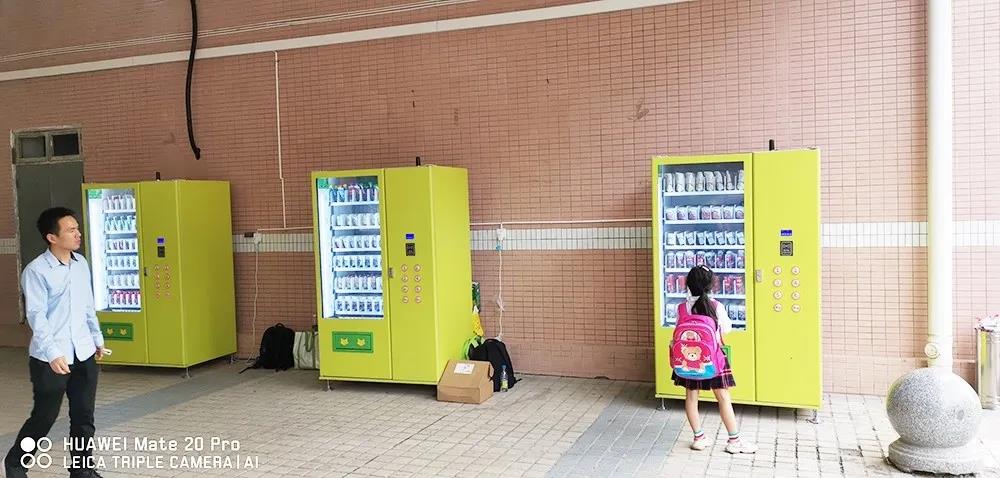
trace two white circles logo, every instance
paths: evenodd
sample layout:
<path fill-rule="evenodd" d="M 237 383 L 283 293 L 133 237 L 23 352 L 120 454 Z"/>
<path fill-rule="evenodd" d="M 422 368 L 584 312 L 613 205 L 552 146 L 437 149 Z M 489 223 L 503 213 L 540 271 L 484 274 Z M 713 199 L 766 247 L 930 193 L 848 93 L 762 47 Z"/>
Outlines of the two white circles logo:
<path fill-rule="evenodd" d="M 20 441 L 20 446 L 24 453 L 21 458 L 20 462 L 22 466 L 29 469 L 35 467 L 46 469 L 50 467 L 52 463 L 52 457 L 48 453 L 52 447 L 52 443 L 50 439 L 46 437 L 39 438 L 37 441 L 30 437 L 25 437 Z M 33 453 L 36 451 L 40 453 L 37 456 Z"/>

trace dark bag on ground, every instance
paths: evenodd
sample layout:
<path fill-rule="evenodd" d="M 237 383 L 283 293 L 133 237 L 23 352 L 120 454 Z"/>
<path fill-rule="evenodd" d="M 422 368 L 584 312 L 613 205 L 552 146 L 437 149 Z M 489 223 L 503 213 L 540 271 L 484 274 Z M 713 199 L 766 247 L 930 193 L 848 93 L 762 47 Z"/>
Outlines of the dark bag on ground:
<path fill-rule="evenodd" d="M 493 368 L 493 374 L 494 392 L 500 391 L 501 383 L 501 372 L 505 365 L 508 379 L 508 388 L 513 388 L 517 381 L 509 354 L 505 345 L 502 341 L 495 339 L 487 339 L 482 344 L 472 348 L 469 354 L 469 360 L 486 361 L 491 363 Z"/>
<path fill-rule="evenodd" d="M 287 370 L 295 366 L 293 348 L 295 337 L 295 332 L 279 323 L 266 329 L 262 337 L 258 356 L 254 363 L 243 370 L 240 373 L 252 368 L 273 369 L 277 371 Z"/>

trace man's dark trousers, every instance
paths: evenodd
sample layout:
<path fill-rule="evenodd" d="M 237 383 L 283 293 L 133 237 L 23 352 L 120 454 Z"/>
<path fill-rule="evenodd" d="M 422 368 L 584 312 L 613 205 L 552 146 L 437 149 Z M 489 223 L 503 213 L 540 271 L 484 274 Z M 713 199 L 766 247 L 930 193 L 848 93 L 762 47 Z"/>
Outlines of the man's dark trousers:
<path fill-rule="evenodd" d="M 74 362 L 70 367 L 70 375 L 58 375 L 51 369 L 50 364 L 32 357 L 29 362 L 29 368 L 33 389 L 34 405 L 30 416 L 24 424 L 5 460 L 7 467 L 15 469 L 22 469 L 21 460 L 25 452 L 21 448 L 21 441 L 26 437 L 30 437 L 37 443 L 38 439 L 47 436 L 59 414 L 64 394 L 69 398 L 70 436 L 75 439 L 71 453 L 76 464 L 85 464 L 92 453 L 89 448 L 83 449 L 95 432 L 94 418 L 99 369 L 94 356 L 85 360 Z"/>

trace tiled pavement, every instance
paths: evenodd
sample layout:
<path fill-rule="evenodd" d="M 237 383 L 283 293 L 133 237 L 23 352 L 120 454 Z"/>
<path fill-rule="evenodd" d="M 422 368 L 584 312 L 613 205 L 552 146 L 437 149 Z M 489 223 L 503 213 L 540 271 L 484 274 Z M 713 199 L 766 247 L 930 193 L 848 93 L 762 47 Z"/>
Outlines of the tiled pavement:
<path fill-rule="evenodd" d="M 754 456 L 732 456 L 722 451 L 725 434 L 713 403 L 702 404 L 704 428 L 720 442 L 712 451 L 694 452 L 687 448 L 690 438 L 681 402 L 669 402 L 667 411 L 659 411 L 650 384 L 534 376 L 527 376 L 514 389 L 478 406 L 435 402 L 432 387 L 337 382 L 329 393 L 309 371 L 272 372 L 257 370 L 236 374 L 243 366 L 222 361 L 192 369 L 192 378 L 184 379 L 178 371 L 107 367 L 102 374 L 98 400 L 98 436 L 127 438 L 127 450 L 99 452 L 107 467 L 103 476 L 184 476 L 425 477 L 478 476 L 482 477 L 675 476 L 826 477 L 906 476 L 884 463 L 885 448 L 896 438 L 879 397 L 828 395 L 817 425 L 789 410 L 738 406 L 744 436 L 757 441 L 761 450 Z M 0 447 L 7 448 L 30 408 L 30 394 L 23 349 L 0 349 Z M 990 451 L 983 476 L 1000 478 L 1000 412 L 987 412 L 980 434 Z M 134 438 L 177 440 L 181 450 L 139 452 L 134 449 Z M 254 468 L 190 468 L 195 460 L 236 460 L 242 465 L 249 456 Z M 51 451 L 54 465 L 44 472 L 34 471 L 30 476 L 66 476 L 60 468 L 65 452 Z M 212 437 L 239 441 L 239 451 L 211 449 Z M 59 451 L 69 424 L 61 418 L 51 435 Z M 199 437 L 204 440 L 204 451 L 184 451 L 187 437 L 196 449 Z"/>

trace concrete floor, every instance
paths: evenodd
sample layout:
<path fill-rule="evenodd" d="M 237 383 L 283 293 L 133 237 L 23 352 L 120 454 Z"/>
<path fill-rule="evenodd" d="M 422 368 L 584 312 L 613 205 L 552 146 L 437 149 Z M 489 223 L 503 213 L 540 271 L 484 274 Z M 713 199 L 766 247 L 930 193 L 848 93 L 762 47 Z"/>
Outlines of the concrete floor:
<path fill-rule="evenodd" d="M 880 397 L 828 394 L 817 425 L 791 410 L 743 406 L 737 409 L 744 437 L 757 442 L 761 450 L 755 455 L 731 456 L 722 450 L 726 435 L 713 404 L 703 404 L 704 430 L 718 439 L 715 448 L 697 453 L 688 449 L 690 438 L 681 402 L 669 402 L 667 411 L 658 411 L 651 384 L 526 375 L 509 393 L 498 394 L 481 406 L 436 402 L 433 387 L 338 382 L 330 392 L 316 379 L 316 372 L 251 370 L 238 375 L 243 365 L 220 361 L 194 368 L 188 380 L 177 370 L 104 367 L 99 388 L 97 418 L 98 436 L 123 439 L 127 449 L 98 452 L 105 464 L 104 477 L 126 476 L 341 477 L 464 476 L 495 477 L 656 476 L 847 477 L 906 476 L 885 463 L 885 448 L 897 437 L 884 414 L 884 403 Z M 8 448 L 30 410 L 31 394 L 24 349 L 0 348 L 0 447 Z M 983 476 L 1000 476 L 1000 412 L 987 412 L 980 434 L 989 451 Z M 30 476 L 64 476 L 62 439 L 68 431 L 68 420 L 62 417 L 51 432 L 53 465 L 46 470 L 33 470 Z M 178 451 L 136 451 L 134 439 L 178 440 Z M 213 439 L 234 441 L 223 451 L 219 441 L 212 450 Z M 204 450 L 184 450 L 186 443 L 195 448 L 203 439 Z"/>

